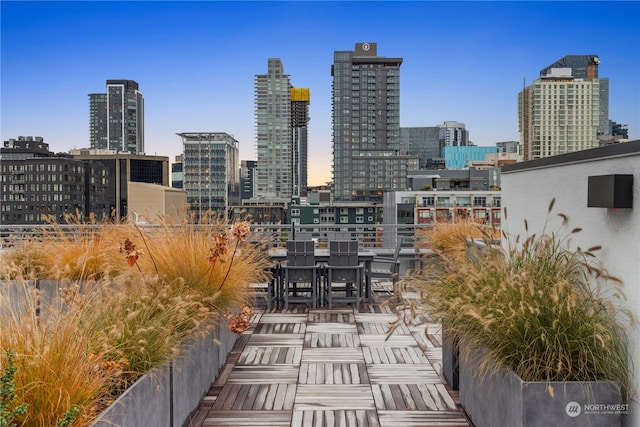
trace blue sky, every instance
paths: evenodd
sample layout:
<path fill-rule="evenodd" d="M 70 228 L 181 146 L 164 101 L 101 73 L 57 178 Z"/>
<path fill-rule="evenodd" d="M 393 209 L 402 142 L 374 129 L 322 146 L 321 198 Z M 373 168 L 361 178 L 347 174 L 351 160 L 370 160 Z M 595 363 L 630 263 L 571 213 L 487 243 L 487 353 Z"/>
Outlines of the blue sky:
<path fill-rule="evenodd" d="M 167 155 L 172 159 L 183 150 L 177 132 L 227 132 L 239 140 L 241 159 L 255 159 L 254 75 L 266 73 L 268 57 L 280 57 L 294 87 L 310 87 L 309 162 L 311 184 L 321 184 L 331 179 L 331 66 L 335 50 L 353 50 L 356 42 L 378 42 L 378 55 L 405 58 L 401 68 L 401 126 L 434 126 L 449 119 L 465 123 L 472 141 L 480 146 L 517 138 L 517 93 L 539 75 L 541 69 L 567 54 L 596 54 L 600 56 L 599 76 L 610 78 L 610 119 L 629 125 L 631 139 L 640 139 L 640 2 L 438 2 L 422 1 L 402 2 L 364 1 L 346 2 L 186 1 L 105 2 L 1 1 L 1 140 L 24 135 L 42 136 L 54 152 L 88 146 L 88 93 L 105 92 L 106 79 L 130 79 L 138 82 L 145 99 L 145 146 L 147 154 Z"/>

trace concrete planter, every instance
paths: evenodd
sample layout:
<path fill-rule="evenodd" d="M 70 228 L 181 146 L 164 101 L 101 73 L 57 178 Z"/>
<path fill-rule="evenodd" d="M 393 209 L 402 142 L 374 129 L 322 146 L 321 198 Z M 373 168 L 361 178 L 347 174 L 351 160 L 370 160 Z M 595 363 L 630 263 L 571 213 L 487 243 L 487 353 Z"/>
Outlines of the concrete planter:
<path fill-rule="evenodd" d="M 166 427 L 181 427 L 187 424 L 191 415 L 215 381 L 229 353 L 239 337 L 222 325 L 218 325 L 215 329 L 207 333 L 204 338 L 198 337 L 186 341 L 179 357 L 171 360 L 166 366 L 157 368 L 137 381 L 98 417 L 92 427 L 132 427 L 143 426 Z"/>
<path fill-rule="evenodd" d="M 450 386 L 455 390 L 459 390 L 459 349 L 457 340 L 450 334 L 446 330 L 443 326 L 442 331 L 442 369 L 443 375 Z"/>
<path fill-rule="evenodd" d="M 479 359 L 464 361 L 460 364 L 460 402 L 476 427 L 508 426 L 513 427 L 570 427 L 574 426 L 607 427 L 622 426 L 622 415 L 628 413 L 628 405 L 623 404 L 618 384 L 613 382 L 525 382 L 512 371 L 505 368 L 500 369 L 496 374 L 480 378 L 476 377 Z M 548 386 L 553 387 L 554 397 L 547 390 Z"/>

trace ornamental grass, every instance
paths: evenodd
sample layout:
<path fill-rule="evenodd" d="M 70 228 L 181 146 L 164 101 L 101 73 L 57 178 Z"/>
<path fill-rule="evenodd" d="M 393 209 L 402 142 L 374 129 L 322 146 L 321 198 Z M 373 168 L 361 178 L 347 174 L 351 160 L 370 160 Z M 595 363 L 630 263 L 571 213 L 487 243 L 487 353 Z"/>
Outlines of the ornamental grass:
<path fill-rule="evenodd" d="M 250 313 L 251 295 L 249 285 L 266 279 L 267 256 L 259 242 L 249 242 L 250 229 L 247 223 L 227 224 L 213 217 L 197 223 L 186 221 L 176 224 L 161 219 L 159 225 L 141 227 L 134 224 L 82 223 L 71 218 L 72 229 L 55 224 L 45 227 L 36 237 L 18 242 L 4 252 L 0 267 L 0 370 L 7 366 L 11 353 L 15 367 L 15 396 L 11 407 L 27 406 L 24 415 L 15 415 L 15 424 L 23 426 L 53 426 L 62 420 L 68 425 L 79 426 L 86 425 L 136 379 L 179 354 L 179 349 L 187 337 L 200 335 L 216 325 L 216 320 L 230 323 L 229 327 L 239 334 L 247 328 L 245 313 Z M 42 289 L 53 285 L 55 292 L 45 293 L 35 288 L 37 282 Z"/>
<path fill-rule="evenodd" d="M 567 230 L 569 220 L 565 214 L 553 214 L 553 200 L 549 206 L 545 228 L 538 234 L 512 237 L 503 231 L 502 246 L 492 245 L 491 233 L 484 233 L 482 245 L 467 245 L 469 236 L 448 230 L 446 234 L 461 236 L 460 244 L 448 238 L 435 241 L 432 247 L 439 255 L 439 262 L 415 272 L 410 284 L 420 289 L 422 298 L 410 308 L 414 317 L 426 314 L 442 322 L 444 332 L 461 343 L 462 359 L 477 355 L 477 348 L 487 348 L 478 376 L 490 375 L 501 365 L 510 368 L 525 381 L 616 381 L 621 384 L 624 397 L 629 398 L 629 357 L 624 331 L 634 321 L 630 312 L 623 308 L 624 297 L 620 289 L 620 281 L 608 273 L 594 254 L 600 247 L 570 249 L 572 235 L 582 231 L 578 228 Z M 461 243 L 466 248 L 461 257 Z"/>
<path fill-rule="evenodd" d="M 8 411 L 20 405 L 26 409 L 8 425 L 29 426 L 57 426 L 68 414 L 76 412 L 73 425 L 87 425 L 99 409 L 111 383 L 115 379 L 115 372 L 108 372 L 99 362 L 92 358 L 93 346 L 90 337 L 82 327 L 82 310 L 64 306 L 60 300 L 48 305 L 46 312 L 40 313 L 38 309 L 41 295 L 29 282 L 19 279 L 13 281 L 0 283 L 0 312 L 2 320 L 0 324 L 0 371 L 9 366 L 9 356 L 13 354 L 15 397 L 8 404 Z"/>

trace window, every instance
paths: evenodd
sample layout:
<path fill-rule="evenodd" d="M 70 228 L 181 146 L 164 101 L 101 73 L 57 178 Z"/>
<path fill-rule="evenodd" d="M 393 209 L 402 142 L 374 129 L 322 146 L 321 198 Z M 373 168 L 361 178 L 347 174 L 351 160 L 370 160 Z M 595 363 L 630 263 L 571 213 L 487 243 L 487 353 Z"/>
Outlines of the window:
<path fill-rule="evenodd" d="M 475 196 L 474 199 L 473 203 L 475 207 L 486 207 L 486 197 L 484 196 Z"/>
<path fill-rule="evenodd" d="M 449 207 L 452 205 L 451 202 L 450 197 L 446 196 L 440 196 L 438 197 L 437 198 L 437 203 L 439 207 Z"/>
<path fill-rule="evenodd" d="M 292 209 L 291 211 L 291 215 L 294 216 L 300 216 L 300 209 Z"/>
<path fill-rule="evenodd" d="M 425 207 L 431 207 L 435 205 L 433 196 L 428 196 L 430 197 L 424 197 L 422 198 L 422 202 L 420 205 L 420 206 Z"/>
<path fill-rule="evenodd" d="M 357 216 L 356 219 L 356 223 L 364 223 L 364 217 L 360 216 Z"/>
<path fill-rule="evenodd" d="M 349 221 L 348 222 L 348 217 L 344 216 L 341 216 L 340 219 L 340 223 L 348 223 Z"/>

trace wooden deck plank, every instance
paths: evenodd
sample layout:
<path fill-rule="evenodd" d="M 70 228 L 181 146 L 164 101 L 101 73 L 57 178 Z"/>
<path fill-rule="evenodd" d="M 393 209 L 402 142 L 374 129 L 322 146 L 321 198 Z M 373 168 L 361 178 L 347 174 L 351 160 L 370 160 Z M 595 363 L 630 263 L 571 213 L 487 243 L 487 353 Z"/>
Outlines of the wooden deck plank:
<path fill-rule="evenodd" d="M 393 335 L 387 338 L 387 335 L 361 335 L 359 338 L 362 346 L 373 347 L 419 347 L 415 340 L 412 336 L 400 335 Z"/>
<path fill-rule="evenodd" d="M 247 344 L 250 346 L 254 345 L 261 346 L 285 346 L 302 345 L 306 334 L 256 334 L 251 336 Z"/>
<path fill-rule="evenodd" d="M 355 321 L 359 323 L 384 323 L 389 324 L 397 320 L 398 320 L 398 316 L 394 313 L 383 314 L 379 313 L 355 313 Z"/>
<path fill-rule="evenodd" d="M 446 412 L 438 411 L 401 411 L 379 410 L 378 415 L 381 427 L 422 427 L 426 426 L 441 427 L 468 427 L 469 423 L 461 412 L 453 411 Z"/>
<path fill-rule="evenodd" d="M 277 313 L 264 313 L 260 319 L 260 323 L 266 324 L 267 323 L 294 323 L 303 324 L 308 321 L 308 314 L 304 313 L 304 314 Z"/>
<path fill-rule="evenodd" d="M 358 363 L 364 363 L 365 361 L 362 349 L 358 347 L 344 348 L 337 347 L 339 348 L 302 348 L 301 363 L 327 362 L 340 363 L 340 362 L 347 363 L 351 362 Z"/>
<path fill-rule="evenodd" d="M 275 322 L 271 323 L 261 323 L 256 326 L 253 333 L 262 334 L 297 333 L 304 333 L 306 328 L 306 323 L 280 322 Z"/>
<path fill-rule="evenodd" d="M 357 328 L 355 324 L 351 323 L 342 323 L 336 322 L 318 323 L 312 322 L 314 323 L 308 323 L 306 327 L 307 332 L 312 333 L 318 333 L 341 334 L 357 334 Z"/>
<path fill-rule="evenodd" d="M 367 366 L 370 382 L 373 384 L 379 384 L 383 383 L 390 384 L 433 384 L 440 383 L 440 378 L 433 368 L 429 365 L 409 364 L 387 364 L 383 365 L 371 365 Z"/>
<path fill-rule="evenodd" d="M 300 374 L 298 378 L 299 384 L 368 384 L 369 380 L 368 376 L 367 369 L 364 363 L 302 363 L 300 369 Z"/>
<path fill-rule="evenodd" d="M 375 406 L 371 389 L 368 385 L 356 384 L 326 385 L 320 385 L 316 384 L 310 385 L 300 384 L 298 387 L 294 406 L 294 410 L 307 410 L 312 409 L 316 410 L 337 409 L 353 410 L 358 409 L 375 409 Z"/>
<path fill-rule="evenodd" d="M 331 427 L 335 426 L 354 427 L 380 427 L 375 411 L 371 410 L 300 410 L 294 412 L 291 425 L 297 427 Z"/>
<path fill-rule="evenodd" d="M 227 384 L 293 384 L 297 383 L 299 368 L 295 365 L 236 365 L 234 369 L 227 380 Z"/>
<path fill-rule="evenodd" d="M 248 386 L 248 392 L 240 408 L 240 409 L 245 410 L 250 410 L 253 408 L 259 393 L 260 388 L 260 384 L 253 384 Z"/>
<path fill-rule="evenodd" d="M 238 427 L 267 427 L 284 426 L 289 427 L 291 422 L 291 411 L 216 411 L 209 414 L 202 425 L 205 427 L 223 426 Z"/>
<path fill-rule="evenodd" d="M 304 339 L 304 347 L 317 348 L 344 347 L 360 347 L 360 339 L 358 333 L 306 333 Z"/>

